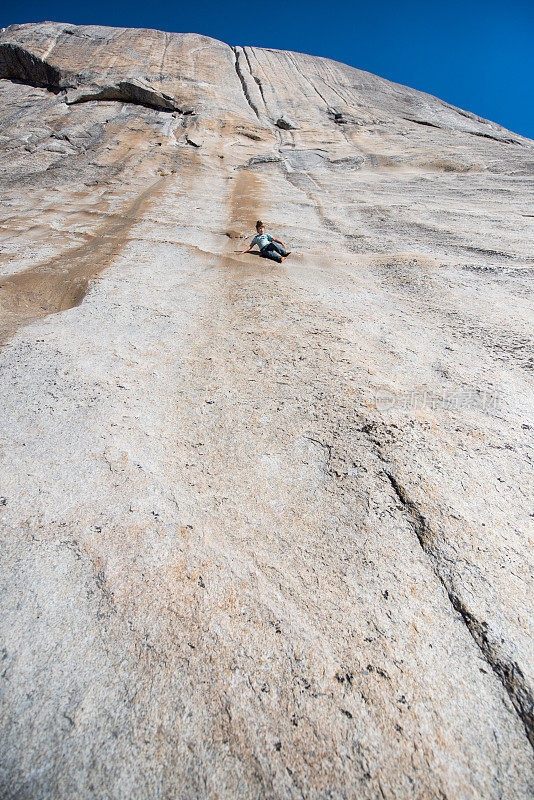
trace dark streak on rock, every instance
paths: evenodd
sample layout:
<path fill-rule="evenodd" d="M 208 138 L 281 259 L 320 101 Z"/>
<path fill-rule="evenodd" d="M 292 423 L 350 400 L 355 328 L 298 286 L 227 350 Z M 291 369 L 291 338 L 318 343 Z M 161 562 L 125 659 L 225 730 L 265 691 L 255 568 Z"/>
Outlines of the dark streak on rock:
<path fill-rule="evenodd" d="M 260 117 L 259 112 L 257 107 L 251 98 L 248 89 L 239 61 L 239 52 L 237 47 L 232 47 L 235 57 L 235 61 L 234 63 L 236 72 L 241 84 L 245 98 L 248 104 L 258 118 Z"/>
<path fill-rule="evenodd" d="M 419 125 L 442 129 L 442 126 L 425 120 L 422 120 L 409 117 L 402 117 L 406 120 L 415 123 Z"/>
<path fill-rule="evenodd" d="M 251 63 L 245 47 L 243 47 L 242 51 L 245 57 L 250 73 L 259 89 L 265 108 L 266 106 L 265 99 L 264 95 L 262 82 L 260 78 L 256 76 L 253 72 Z"/>
<path fill-rule="evenodd" d="M 525 680 L 523 672 L 516 663 L 503 661 L 495 651 L 487 635 L 487 624 L 478 620 L 467 608 L 455 592 L 451 582 L 442 575 L 438 557 L 431 544 L 432 533 L 427 521 L 393 474 L 385 472 L 395 494 L 407 512 L 420 545 L 425 554 L 430 559 L 434 573 L 444 588 L 453 607 L 461 617 L 473 639 L 487 662 L 506 690 L 515 709 L 524 726 L 530 744 L 534 747 L 534 698 Z"/>
<path fill-rule="evenodd" d="M 491 139 L 500 143 L 522 145 L 521 141 L 508 137 L 500 137 L 494 136 L 485 132 L 467 131 L 471 135 Z"/>
<path fill-rule="evenodd" d="M 67 104 L 71 105 L 94 101 L 115 101 L 139 105 L 159 111 L 172 113 L 177 112 L 184 115 L 191 114 L 192 110 L 182 110 L 172 98 L 159 92 L 140 86 L 133 82 L 127 81 L 122 81 L 114 85 L 101 87 L 83 92 L 72 100 L 67 99 Z"/>

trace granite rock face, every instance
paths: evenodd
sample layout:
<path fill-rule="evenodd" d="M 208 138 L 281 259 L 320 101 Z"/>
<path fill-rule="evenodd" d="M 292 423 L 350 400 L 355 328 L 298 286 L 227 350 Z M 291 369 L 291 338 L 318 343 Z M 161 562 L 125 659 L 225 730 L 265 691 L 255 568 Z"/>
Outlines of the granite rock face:
<path fill-rule="evenodd" d="M 532 318 L 534 142 L 435 98 L 332 61 L 296 53 L 227 45 L 201 35 L 46 23 L 12 26 L 0 33 L 0 139 L 2 196 L 0 281 L 2 625 L 0 794 L 6 798 L 225 798 L 515 800 L 532 796 L 533 689 L 532 608 Z M 294 252 L 282 265 L 240 254 L 258 218 Z"/>

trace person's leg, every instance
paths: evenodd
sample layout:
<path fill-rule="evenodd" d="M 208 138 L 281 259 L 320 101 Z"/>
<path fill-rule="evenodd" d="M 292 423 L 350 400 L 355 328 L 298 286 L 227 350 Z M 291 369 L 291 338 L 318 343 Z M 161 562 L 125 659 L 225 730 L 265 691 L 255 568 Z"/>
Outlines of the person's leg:
<path fill-rule="evenodd" d="M 282 246 L 277 243 L 273 242 L 271 242 L 269 246 L 275 249 L 282 257 L 287 257 L 288 253 Z"/>
<path fill-rule="evenodd" d="M 271 259 L 281 263 L 282 257 L 278 251 L 275 244 L 271 242 L 263 248 L 261 249 L 260 254 L 263 257 Z"/>

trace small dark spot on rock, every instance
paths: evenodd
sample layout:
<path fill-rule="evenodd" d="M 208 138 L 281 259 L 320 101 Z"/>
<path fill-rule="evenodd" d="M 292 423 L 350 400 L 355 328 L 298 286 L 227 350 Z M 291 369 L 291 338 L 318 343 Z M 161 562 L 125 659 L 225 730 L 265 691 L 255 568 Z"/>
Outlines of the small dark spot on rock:
<path fill-rule="evenodd" d="M 276 751 L 280 751 L 282 746 L 280 741 L 279 741 L 274 744 L 274 747 Z"/>
<path fill-rule="evenodd" d="M 376 670 L 377 674 L 389 680 L 389 677 L 385 671 L 377 667 Z"/>
<path fill-rule="evenodd" d="M 202 576 L 199 576 L 198 580 L 198 584 L 201 588 L 205 588 L 205 585 Z"/>
<path fill-rule="evenodd" d="M 240 131 L 240 134 L 254 141 L 261 141 L 261 137 L 257 135 L 247 131 Z"/>
<path fill-rule="evenodd" d="M 351 672 L 342 673 L 338 672 L 337 674 L 336 672 L 335 678 L 339 683 L 343 684 L 346 681 L 351 687 L 353 680 L 353 673 Z"/>
<path fill-rule="evenodd" d="M 276 121 L 275 125 L 279 128 L 283 130 L 292 130 L 296 129 L 296 125 L 295 125 L 289 120 L 283 117 L 281 117 Z"/>
<path fill-rule="evenodd" d="M 342 713 L 350 719 L 354 718 L 353 717 L 352 713 L 345 709 L 340 709 L 341 713 Z"/>

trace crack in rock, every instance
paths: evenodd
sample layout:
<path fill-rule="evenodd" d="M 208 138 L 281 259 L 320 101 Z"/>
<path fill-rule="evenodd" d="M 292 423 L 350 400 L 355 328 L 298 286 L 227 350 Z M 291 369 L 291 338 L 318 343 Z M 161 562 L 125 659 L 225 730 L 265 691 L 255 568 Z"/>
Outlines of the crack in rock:
<path fill-rule="evenodd" d="M 418 119 L 410 117 L 402 117 L 406 120 L 417 124 L 423 126 L 431 127 L 440 129 L 444 129 L 441 125 L 425 120 Z"/>
<path fill-rule="evenodd" d="M 234 63 L 236 72 L 241 84 L 244 96 L 248 104 L 257 117 L 260 118 L 259 110 L 251 97 L 240 63 L 240 48 L 236 47 L 232 47 L 235 57 Z"/>
<path fill-rule="evenodd" d="M 408 513 L 415 533 L 422 549 L 432 563 L 433 571 L 445 590 L 453 608 L 459 613 L 469 632 L 487 662 L 504 687 L 524 727 L 530 744 L 534 747 L 534 698 L 526 682 L 524 674 L 515 662 L 504 662 L 495 651 L 487 635 L 487 623 L 479 620 L 470 612 L 441 572 L 439 558 L 434 551 L 429 540 L 432 533 L 427 521 L 414 503 L 407 495 L 406 491 L 391 472 L 384 471 L 396 496 Z"/>
<path fill-rule="evenodd" d="M 177 112 L 184 115 L 189 115 L 193 113 L 193 109 L 182 109 L 172 97 L 132 81 L 121 81 L 114 85 L 101 87 L 81 88 L 74 93 L 67 94 L 66 104 L 71 105 L 94 101 L 118 101 L 142 106 L 164 112 Z"/>
<path fill-rule="evenodd" d="M 469 134 L 475 136 L 490 139 L 499 142 L 499 143 L 514 144 L 522 146 L 522 142 L 519 141 L 510 137 L 498 137 L 491 134 L 485 133 L 487 132 L 468 131 Z"/>

